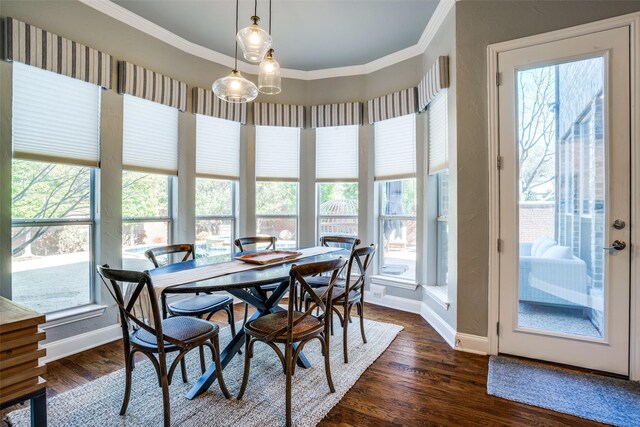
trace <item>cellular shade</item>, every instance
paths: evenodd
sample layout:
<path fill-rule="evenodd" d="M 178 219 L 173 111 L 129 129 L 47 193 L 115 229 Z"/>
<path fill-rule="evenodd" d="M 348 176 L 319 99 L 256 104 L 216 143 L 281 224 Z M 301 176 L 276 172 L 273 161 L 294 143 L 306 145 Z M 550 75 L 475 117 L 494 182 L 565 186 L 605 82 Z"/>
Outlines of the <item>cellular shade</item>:
<path fill-rule="evenodd" d="M 55 162 L 95 167 L 99 165 L 100 113 L 100 90 L 99 86 L 76 79 L 19 63 L 13 62 L 13 151 L 16 158 Z"/>
<path fill-rule="evenodd" d="M 415 177 L 416 173 L 416 144 L 415 121 L 415 114 L 411 114 L 377 122 L 374 124 L 374 147 L 375 167 L 374 176 L 375 180 L 388 180 Z"/>
<path fill-rule="evenodd" d="M 133 170 L 177 175 L 178 148 L 178 109 L 129 95 L 124 95 L 123 128 L 123 168 Z"/>
<path fill-rule="evenodd" d="M 358 177 L 358 125 L 352 126 L 344 126 L 316 128 L 316 180 L 327 182 L 334 181 L 341 182 L 356 181 Z"/>
<path fill-rule="evenodd" d="M 447 91 L 442 91 L 430 103 L 427 110 L 428 118 L 428 172 L 430 175 L 448 169 L 448 131 L 447 108 Z"/>
<path fill-rule="evenodd" d="M 239 179 L 240 126 L 238 122 L 197 114 L 196 119 L 196 174 L 201 177 L 229 179 Z"/>
<path fill-rule="evenodd" d="M 256 126 L 256 179 L 260 180 L 283 181 L 297 181 L 299 176 L 299 146 L 300 132 L 299 128 L 263 126 Z"/>

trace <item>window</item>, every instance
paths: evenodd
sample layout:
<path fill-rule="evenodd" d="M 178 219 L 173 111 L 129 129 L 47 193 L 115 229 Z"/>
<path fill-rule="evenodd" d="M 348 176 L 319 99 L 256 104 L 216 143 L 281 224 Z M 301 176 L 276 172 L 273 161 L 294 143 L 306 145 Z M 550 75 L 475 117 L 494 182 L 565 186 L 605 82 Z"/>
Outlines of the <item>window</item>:
<path fill-rule="evenodd" d="M 341 126 L 316 128 L 316 175 L 318 202 L 317 200 L 318 237 L 329 235 L 341 235 L 358 236 L 358 126 Z"/>
<path fill-rule="evenodd" d="M 378 233 L 382 256 L 380 257 L 379 274 L 412 281 L 416 281 L 416 234 L 417 230 L 416 215 L 417 197 L 416 199 L 415 115 L 408 115 L 375 123 L 374 131 L 375 151 L 375 178 L 377 182 L 378 200 Z"/>
<path fill-rule="evenodd" d="M 240 123 L 197 114 L 196 119 L 196 228 L 196 256 L 219 256 L 221 261 L 227 261 L 230 253 L 234 250 L 233 243 L 235 239 L 236 219 L 237 181 L 239 177 L 240 137 Z"/>
<path fill-rule="evenodd" d="M 172 210 L 171 201 L 172 176 L 177 174 L 178 113 L 176 109 L 124 94 L 123 153 L 123 173 L 122 186 L 123 250 L 123 268 L 133 270 L 145 270 L 151 267 L 150 263 L 143 254 L 147 249 L 171 243 Z"/>
<path fill-rule="evenodd" d="M 299 173 L 299 148 L 300 132 L 299 128 L 256 126 L 256 204 L 257 234 L 275 236 L 278 240 L 278 249 L 297 248 L 298 181 Z"/>
<path fill-rule="evenodd" d="M 428 132 L 428 172 L 432 179 L 436 179 L 437 185 L 437 191 L 433 200 L 437 203 L 437 211 L 435 220 L 436 234 L 436 285 L 446 286 L 448 282 L 448 224 L 447 220 L 449 200 L 448 191 L 448 137 L 447 90 L 439 93 L 429 105 L 427 110 Z"/>
<path fill-rule="evenodd" d="M 93 202 L 95 169 L 98 165 L 100 131 L 100 89 L 95 85 L 19 63 L 13 62 L 13 152 L 11 193 L 12 201 L 12 300 L 44 314 L 93 303 L 94 299 L 93 284 L 93 236 L 95 229 Z"/>

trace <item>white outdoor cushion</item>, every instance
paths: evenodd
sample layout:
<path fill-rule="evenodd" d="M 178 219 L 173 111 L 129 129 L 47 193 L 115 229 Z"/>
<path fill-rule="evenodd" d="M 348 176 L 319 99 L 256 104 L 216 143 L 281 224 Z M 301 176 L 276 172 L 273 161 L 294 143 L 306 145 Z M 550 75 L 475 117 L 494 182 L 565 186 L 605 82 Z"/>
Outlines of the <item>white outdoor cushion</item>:
<path fill-rule="evenodd" d="M 573 259 L 573 255 L 570 247 L 564 246 L 554 245 L 547 249 L 541 257 L 541 258 L 564 259 Z"/>
<path fill-rule="evenodd" d="M 544 236 L 535 241 L 532 246 L 531 251 L 531 256 L 537 257 L 541 257 L 548 249 L 557 244 L 554 240 L 546 236 Z"/>

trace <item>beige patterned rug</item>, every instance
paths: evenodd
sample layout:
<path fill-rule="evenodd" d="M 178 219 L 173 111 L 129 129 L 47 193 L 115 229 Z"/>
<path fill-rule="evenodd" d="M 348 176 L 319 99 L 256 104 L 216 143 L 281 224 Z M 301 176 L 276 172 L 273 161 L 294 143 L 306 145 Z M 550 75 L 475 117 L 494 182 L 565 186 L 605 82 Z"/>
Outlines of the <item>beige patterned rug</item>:
<path fill-rule="evenodd" d="M 187 361 L 188 383 L 182 383 L 179 369 L 170 388 L 172 426 L 270 426 L 285 425 L 285 379 L 280 362 L 272 349 L 261 343 L 256 343 L 247 390 L 242 401 L 235 400 L 242 379 L 244 354 L 236 356 L 224 371 L 225 382 L 234 399 L 224 400 L 216 381 L 206 393 L 191 401 L 184 398 L 185 394 L 197 379 L 200 373 L 197 351 L 193 351 Z M 349 327 L 349 364 L 343 363 L 342 330 L 336 320 L 335 334 L 331 341 L 331 370 L 336 392 L 329 393 L 319 341 L 314 340 L 305 347 L 305 353 L 313 366 L 309 369 L 296 369 L 293 381 L 293 424 L 297 426 L 315 426 L 344 395 L 365 371 L 386 349 L 403 328 L 397 325 L 365 320 L 368 344 L 362 344 L 357 317 Z M 100 427 L 113 426 L 142 427 L 161 426 L 163 421 L 161 392 L 154 369 L 149 361 L 137 364 L 133 372 L 132 395 L 126 415 L 121 417 L 119 413 L 125 381 L 123 369 L 50 399 L 48 403 L 48 420 L 51 427 L 65 426 Z M 15 426 L 30 426 L 29 409 L 25 408 L 8 414 L 8 423 Z M 223 346 L 231 339 L 228 327 L 220 331 Z"/>

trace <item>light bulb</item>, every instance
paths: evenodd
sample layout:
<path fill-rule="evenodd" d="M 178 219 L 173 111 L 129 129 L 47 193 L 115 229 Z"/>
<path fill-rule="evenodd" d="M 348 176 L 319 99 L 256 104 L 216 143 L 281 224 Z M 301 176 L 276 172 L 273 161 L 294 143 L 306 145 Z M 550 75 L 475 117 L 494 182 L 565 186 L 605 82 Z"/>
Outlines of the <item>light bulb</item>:
<path fill-rule="evenodd" d="M 255 46 L 256 45 L 257 45 L 261 42 L 261 38 L 259 32 L 255 30 L 252 30 L 251 32 L 250 39 L 250 43 Z"/>
<path fill-rule="evenodd" d="M 269 73 L 273 72 L 274 66 L 273 68 L 273 63 L 270 61 L 268 61 L 265 65 L 264 69 L 265 71 L 265 72 Z"/>
<path fill-rule="evenodd" d="M 240 82 L 237 80 L 232 80 L 230 84 L 230 87 L 233 89 L 238 89 L 240 86 Z"/>

